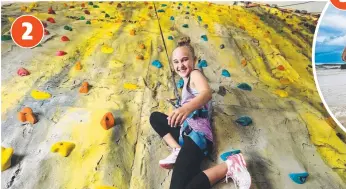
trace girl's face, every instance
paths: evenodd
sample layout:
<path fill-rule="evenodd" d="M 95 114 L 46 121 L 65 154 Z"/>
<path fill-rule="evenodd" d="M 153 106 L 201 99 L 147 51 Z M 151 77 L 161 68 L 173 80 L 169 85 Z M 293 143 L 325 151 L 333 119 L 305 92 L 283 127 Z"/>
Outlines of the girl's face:
<path fill-rule="evenodd" d="M 173 53 L 172 57 L 174 70 L 180 75 L 178 76 L 184 77 L 182 78 L 188 77 L 190 73 L 193 69 L 196 58 L 192 56 L 192 54 L 189 49 L 190 48 L 186 47 L 182 46 L 184 47 L 179 47 L 174 50 Z"/>

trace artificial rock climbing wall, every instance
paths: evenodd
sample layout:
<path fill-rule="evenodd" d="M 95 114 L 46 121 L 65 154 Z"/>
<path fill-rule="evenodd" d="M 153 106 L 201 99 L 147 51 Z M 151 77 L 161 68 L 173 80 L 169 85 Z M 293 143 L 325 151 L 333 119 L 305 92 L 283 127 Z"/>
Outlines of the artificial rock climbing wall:
<path fill-rule="evenodd" d="M 289 173 L 307 172 L 311 175 L 300 188 L 345 188 L 346 147 L 343 135 L 334 130 L 336 126 L 325 110 L 315 87 L 311 66 L 311 51 L 314 23 L 313 18 L 307 15 L 298 15 L 262 5 L 249 8 L 239 6 L 192 2 L 149 2 L 40 2 L 31 4 L 19 3 L 2 5 L 2 61 L 1 70 L 2 124 L 1 128 L 3 152 L 1 157 L 10 156 L 13 148 L 10 167 L 2 173 L 2 188 L 69 188 L 84 189 L 105 188 L 109 189 L 168 188 L 172 171 L 161 169 L 157 162 L 169 154 L 169 149 L 149 125 L 149 114 L 154 111 L 171 112 L 172 106 L 165 100 L 174 96 L 168 57 L 181 36 L 189 36 L 196 51 L 201 67 L 213 90 L 213 128 L 215 140 L 215 149 L 211 160 L 206 160 L 203 169 L 221 162 L 218 155 L 231 149 L 241 149 L 246 158 L 253 183 L 252 188 L 294 188 L 299 187 L 288 178 Z M 31 49 L 23 49 L 16 46 L 8 36 L 11 23 L 17 16 L 30 13 L 46 23 L 45 37 L 39 46 Z M 37 120 L 35 124 L 18 121 L 18 113 L 25 107 L 31 107 Z M 108 111 L 115 117 L 115 126 L 105 131 L 99 122 Z M 244 127 L 236 123 L 236 119 L 245 115 L 252 118 L 253 124 Z M 232 184 L 220 183 L 212 188 L 233 188 Z M 83 82 L 88 82 L 88 91 L 80 88 Z"/>

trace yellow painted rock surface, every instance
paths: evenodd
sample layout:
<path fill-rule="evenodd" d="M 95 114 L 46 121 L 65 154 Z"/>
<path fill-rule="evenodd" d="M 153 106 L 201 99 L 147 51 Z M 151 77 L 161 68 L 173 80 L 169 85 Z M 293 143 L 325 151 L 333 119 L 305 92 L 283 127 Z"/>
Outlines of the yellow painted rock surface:
<path fill-rule="evenodd" d="M 175 97 L 169 59 L 180 37 L 190 36 L 197 57 L 207 61 L 208 65 L 203 71 L 213 91 L 213 119 L 212 126 L 215 148 L 211 158 L 216 161 L 204 160 L 203 169 L 222 162 L 218 155 L 231 149 L 241 149 L 252 177 L 252 189 L 275 188 L 298 188 L 288 177 L 289 172 L 307 171 L 311 175 L 301 188 L 321 188 L 336 189 L 345 188 L 345 135 L 336 127 L 331 127 L 328 120 L 330 116 L 325 109 L 318 94 L 311 69 L 311 56 L 314 20 L 311 16 L 287 13 L 263 5 L 251 8 L 235 5 L 227 5 L 199 2 L 153 2 L 91 2 L 64 2 L 48 1 L 32 6 L 28 3 L 14 3 L 2 7 L 1 15 L 5 18 L 26 14 L 29 9 L 33 15 L 43 21 L 52 16 L 57 23 L 46 26 L 52 36 L 42 40 L 41 46 L 30 49 L 19 48 L 11 41 L 2 41 L 1 108 L 1 119 L 2 143 L 15 149 L 18 157 L 10 170 L 2 172 L 1 188 L 46 189 L 91 189 L 104 186 L 120 189 L 146 189 L 169 188 L 172 172 L 161 168 L 157 162 L 171 154 L 165 143 L 151 127 L 149 119 L 152 112 L 159 111 L 168 114 L 174 109 L 166 100 Z M 39 120 L 34 126 L 22 124 L 16 120 L 17 112 L 25 106 L 33 108 Z M 109 111 L 117 121 L 112 129 L 106 130 L 100 126 L 100 119 Z M 254 122 L 248 127 L 242 127 L 235 123 L 236 118 L 246 115 Z M 85 80 L 91 83 L 91 89 L 86 95 L 79 95 L 79 88 Z M 30 71 L 30 77 L 14 77 L 18 67 L 24 67 Z M 2 35 L 9 31 L 10 23 L 7 18 L 2 23 Z M 218 183 L 213 189 L 229 189 L 233 183 Z M 245 91 L 236 87 L 240 83 L 246 83 L 252 87 L 252 91 Z M 276 90 L 284 90 L 289 95 L 284 98 L 272 93 Z M 55 57 L 58 50 L 69 52 L 64 57 Z M 159 69 L 151 64 L 155 60 L 160 61 L 163 66 Z M 223 69 L 228 70 L 232 77 L 228 78 L 221 75 Z M 69 44 L 59 40 L 62 36 L 69 36 Z M 51 5 L 56 15 L 46 13 Z M 64 142 L 61 148 L 58 141 L 73 141 L 73 145 Z M 45 101 L 35 100 L 30 96 L 33 90 L 36 97 Z M 65 25 L 72 26 L 72 31 L 63 30 Z M 144 56 L 143 60 L 136 60 L 137 55 Z M 157 10 L 164 10 L 156 15 L 153 3 Z M 175 73 L 174 79 L 177 83 L 180 79 Z M 202 35 L 207 35 L 207 41 L 203 40 Z M 183 24 L 188 24 L 188 28 L 183 28 Z M 50 97 L 47 91 L 55 95 Z M 12 181 L 16 171 L 17 177 Z M 91 14 L 85 13 L 86 8 Z"/>
<path fill-rule="evenodd" d="M 5 171 L 7 169 L 11 166 L 11 158 L 13 154 L 13 148 L 7 148 L 1 147 L 1 171 Z"/>

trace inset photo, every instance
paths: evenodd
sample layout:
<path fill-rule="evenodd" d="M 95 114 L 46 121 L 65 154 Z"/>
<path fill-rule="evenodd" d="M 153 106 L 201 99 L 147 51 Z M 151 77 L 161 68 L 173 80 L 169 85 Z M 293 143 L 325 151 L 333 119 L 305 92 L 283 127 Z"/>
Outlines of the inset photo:
<path fill-rule="evenodd" d="M 315 56 L 316 78 L 320 89 L 321 95 L 330 111 L 341 124 L 345 127 L 346 125 L 346 24 L 346 12 L 336 8 L 331 4 L 329 5 L 321 18 L 316 36 L 315 47 Z"/>

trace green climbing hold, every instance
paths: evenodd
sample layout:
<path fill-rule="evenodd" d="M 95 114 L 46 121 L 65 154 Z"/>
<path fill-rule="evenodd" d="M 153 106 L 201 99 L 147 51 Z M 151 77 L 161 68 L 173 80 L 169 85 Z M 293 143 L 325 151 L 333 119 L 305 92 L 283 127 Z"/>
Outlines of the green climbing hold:
<path fill-rule="evenodd" d="M 12 37 L 9 35 L 2 35 L 1 37 L 1 41 L 5 41 L 12 40 Z"/>
<path fill-rule="evenodd" d="M 174 18 L 173 15 L 172 17 L 171 15 L 170 20 L 172 20 L 173 22 Z"/>
<path fill-rule="evenodd" d="M 182 27 L 187 28 L 189 27 L 188 24 L 183 24 Z"/>
<path fill-rule="evenodd" d="M 240 83 L 237 87 L 240 89 L 249 91 L 253 91 L 252 90 L 251 86 L 246 83 Z"/>
<path fill-rule="evenodd" d="M 202 20 L 201 16 L 198 16 L 198 21 L 201 22 Z"/>
<path fill-rule="evenodd" d="M 101 13 L 105 13 L 105 11 L 101 11 Z"/>
<path fill-rule="evenodd" d="M 169 40 L 173 40 L 173 37 L 172 36 L 168 36 L 168 38 Z"/>
<path fill-rule="evenodd" d="M 92 23 L 88 20 L 87 22 L 86 20 L 86 24 L 90 24 Z"/>
<path fill-rule="evenodd" d="M 223 69 L 222 72 L 222 76 L 227 77 L 231 77 L 231 74 L 225 69 Z"/>
<path fill-rule="evenodd" d="M 110 15 L 106 13 L 105 16 L 105 18 L 109 18 L 110 16 Z"/>
<path fill-rule="evenodd" d="M 72 27 L 65 25 L 64 28 L 66 30 L 72 31 Z"/>
<path fill-rule="evenodd" d="M 248 126 L 252 123 L 252 119 L 250 117 L 246 116 L 242 116 L 240 117 L 236 120 L 236 124 L 237 123 L 243 126 Z"/>
<path fill-rule="evenodd" d="M 85 20 L 85 18 L 86 17 L 82 16 L 78 19 L 81 20 Z"/>
<path fill-rule="evenodd" d="M 206 35 L 202 35 L 201 37 L 204 41 L 208 41 L 208 39 Z"/>
<path fill-rule="evenodd" d="M 187 10 L 188 9 L 191 7 L 187 6 Z"/>
<path fill-rule="evenodd" d="M 99 8 L 99 6 L 97 5 L 93 5 L 93 8 Z"/>
<path fill-rule="evenodd" d="M 156 12 L 166 12 L 162 9 L 161 9 Z"/>
<path fill-rule="evenodd" d="M 166 4 L 161 4 L 161 7 L 166 7 L 168 5 Z"/>
<path fill-rule="evenodd" d="M 90 2 L 87 4 L 92 5 L 93 5 L 93 2 Z"/>
<path fill-rule="evenodd" d="M 182 3 L 179 3 L 179 6 L 182 6 Z"/>
<path fill-rule="evenodd" d="M 262 21 L 264 21 L 264 16 L 261 16 L 260 19 Z"/>

